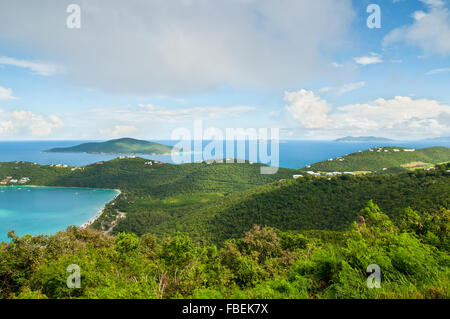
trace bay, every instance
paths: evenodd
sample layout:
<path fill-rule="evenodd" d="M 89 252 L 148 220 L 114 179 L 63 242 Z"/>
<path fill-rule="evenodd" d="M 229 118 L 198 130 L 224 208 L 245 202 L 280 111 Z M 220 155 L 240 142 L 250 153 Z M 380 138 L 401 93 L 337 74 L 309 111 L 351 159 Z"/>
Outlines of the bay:
<path fill-rule="evenodd" d="M 66 229 L 69 225 L 75 225 L 79 226 L 95 218 L 99 211 L 118 194 L 116 190 L 79 188 L 49 187 L 15 186 L 9 187 L 0 187 L 0 241 L 7 241 L 7 233 L 11 230 L 15 230 L 18 235 L 30 234 L 34 235 L 45 234 L 52 234 L 58 231 Z"/>

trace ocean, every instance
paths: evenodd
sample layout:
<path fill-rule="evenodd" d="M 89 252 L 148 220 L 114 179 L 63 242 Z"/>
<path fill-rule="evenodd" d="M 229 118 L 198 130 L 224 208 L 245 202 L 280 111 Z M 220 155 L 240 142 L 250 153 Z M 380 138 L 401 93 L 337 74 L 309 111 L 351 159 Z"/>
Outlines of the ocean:
<path fill-rule="evenodd" d="M 378 146 L 396 146 L 412 148 L 422 148 L 434 146 L 443 146 L 450 147 L 450 142 L 439 142 L 441 143 L 422 141 L 399 141 L 387 143 L 355 143 L 324 141 L 305 141 L 289 140 L 280 142 L 279 147 L 279 167 L 290 168 L 299 168 L 309 164 L 340 156 Z M 42 151 L 56 147 L 65 147 L 77 145 L 86 141 L 25 141 L 23 142 L 0 142 L 0 162 L 17 161 L 23 161 L 34 162 L 42 165 L 55 164 L 64 164 L 72 166 L 81 166 L 91 164 L 100 161 L 106 161 L 121 156 L 117 154 L 97 154 L 75 153 L 47 153 Z M 139 155 L 142 157 L 170 163 L 174 163 L 170 155 Z M 165 140 L 163 141 L 154 141 L 169 145 L 174 145 L 178 142 Z M 249 159 L 248 148 L 248 142 L 246 142 L 246 150 L 245 158 Z M 205 141 L 204 147 L 210 142 Z M 267 163 L 259 159 L 260 162 Z"/>

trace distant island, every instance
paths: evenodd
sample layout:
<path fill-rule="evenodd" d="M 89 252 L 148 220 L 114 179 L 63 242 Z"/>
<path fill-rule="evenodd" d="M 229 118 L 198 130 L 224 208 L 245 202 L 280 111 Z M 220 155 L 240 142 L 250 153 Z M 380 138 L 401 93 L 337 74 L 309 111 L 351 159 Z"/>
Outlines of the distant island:
<path fill-rule="evenodd" d="M 386 138 L 381 137 L 369 136 L 363 136 L 357 137 L 347 136 L 345 137 L 336 139 L 335 142 L 393 142 L 394 140 Z"/>
<path fill-rule="evenodd" d="M 438 142 L 436 143 L 443 142 L 450 142 L 450 136 L 446 136 L 448 137 L 442 137 L 428 138 L 423 140 L 423 141 L 430 142 Z"/>
<path fill-rule="evenodd" d="M 55 148 L 43 151 L 46 152 L 70 153 L 74 152 L 95 153 L 131 154 L 168 155 L 174 150 L 177 151 L 173 147 L 158 143 L 128 138 L 122 138 L 103 142 L 95 142 L 85 143 L 71 147 Z"/>

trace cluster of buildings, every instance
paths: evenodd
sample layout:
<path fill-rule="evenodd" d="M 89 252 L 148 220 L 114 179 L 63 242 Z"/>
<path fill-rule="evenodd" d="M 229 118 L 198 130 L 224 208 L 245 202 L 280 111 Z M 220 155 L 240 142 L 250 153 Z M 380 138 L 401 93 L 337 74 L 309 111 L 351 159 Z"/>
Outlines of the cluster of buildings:
<path fill-rule="evenodd" d="M 66 168 L 69 166 L 65 164 L 52 164 L 49 166 L 53 167 L 62 168 Z"/>
<path fill-rule="evenodd" d="M 133 155 L 129 155 L 131 156 L 119 156 L 119 159 L 136 158 L 137 157 Z"/>
<path fill-rule="evenodd" d="M 65 164 L 50 164 L 50 167 L 63 168 L 68 168 L 69 166 Z M 70 169 L 72 170 L 70 171 L 83 170 L 85 169 L 82 167 L 74 167 Z"/>
<path fill-rule="evenodd" d="M 28 177 L 23 177 L 19 179 L 15 179 L 11 176 L 9 176 L 2 180 L 0 180 L 0 185 L 14 184 L 18 183 L 19 184 L 25 184 L 29 182 L 30 182 L 31 179 Z"/>
<path fill-rule="evenodd" d="M 374 149 L 369 149 L 370 152 L 375 152 L 373 151 L 379 152 L 383 152 L 381 151 L 388 152 L 389 152 L 389 149 L 383 149 L 382 147 L 378 147 Z M 403 149 L 404 152 L 412 152 L 416 151 L 416 149 Z M 398 149 L 392 149 L 393 152 L 399 152 L 402 150 Z"/>
<path fill-rule="evenodd" d="M 327 172 L 329 173 L 325 173 L 324 176 L 329 177 L 337 176 L 342 174 L 356 176 L 356 173 L 352 172 Z M 311 171 L 307 171 L 306 174 L 313 176 L 319 177 L 323 175 L 320 173 L 315 172 Z M 293 178 L 296 179 L 304 177 L 304 176 L 299 174 L 297 175 L 293 175 Z"/>
<path fill-rule="evenodd" d="M 151 165 L 150 166 L 154 164 L 165 164 L 165 162 L 153 160 L 154 161 L 148 161 L 143 164 L 147 165 Z"/>

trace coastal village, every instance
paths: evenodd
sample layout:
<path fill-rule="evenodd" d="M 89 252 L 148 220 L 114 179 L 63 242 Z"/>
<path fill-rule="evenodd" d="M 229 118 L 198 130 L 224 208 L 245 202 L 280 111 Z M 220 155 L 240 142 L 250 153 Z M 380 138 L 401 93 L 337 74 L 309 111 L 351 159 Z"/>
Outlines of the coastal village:
<path fill-rule="evenodd" d="M 28 177 L 23 177 L 19 179 L 16 179 L 11 176 L 7 176 L 6 178 L 0 181 L 0 185 L 15 184 L 25 184 L 29 183 L 31 179 Z"/>

